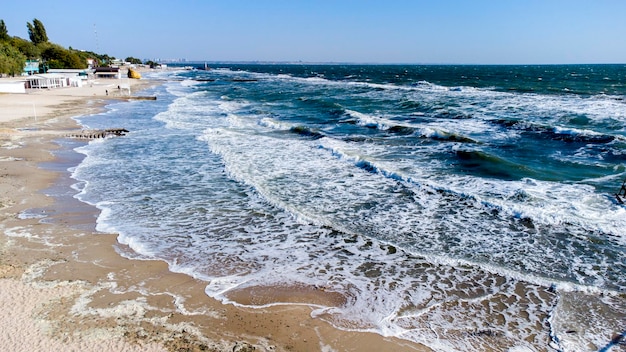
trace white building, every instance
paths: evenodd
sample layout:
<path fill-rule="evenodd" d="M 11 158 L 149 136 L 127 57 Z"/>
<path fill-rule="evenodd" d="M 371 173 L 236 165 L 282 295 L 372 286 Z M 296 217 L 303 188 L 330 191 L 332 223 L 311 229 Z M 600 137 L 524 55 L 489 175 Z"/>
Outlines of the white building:
<path fill-rule="evenodd" d="M 25 80 L 19 81 L 0 80 L 0 93 L 26 93 L 26 84 Z"/>
<path fill-rule="evenodd" d="M 69 86 L 67 79 L 64 75 L 55 73 L 46 73 L 44 74 L 33 75 L 26 77 L 26 88 L 35 89 L 42 89 L 59 88 Z"/>
<path fill-rule="evenodd" d="M 94 77 L 92 70 L 86 69 L 49 69 L 47 73 L 51 73 L 63 75 L 66 79 L 66 86 L 75 87 L 82 87 L 85 82 Z"/>

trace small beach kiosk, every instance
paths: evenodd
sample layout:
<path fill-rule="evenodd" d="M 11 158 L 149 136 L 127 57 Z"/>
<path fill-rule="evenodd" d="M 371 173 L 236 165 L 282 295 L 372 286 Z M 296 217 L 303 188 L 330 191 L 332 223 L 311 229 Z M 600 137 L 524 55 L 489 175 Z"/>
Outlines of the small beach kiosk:
<path fill-rule="evenodd" d="M 95 67 L 94 75 L 96 79 L 101 78 L 117 79 L 121 79 L 121 75 L 120 71 L 118 67 L 97 67 L 96 69 Z"/>
<path fill-rule="evenodd" d="M 38 74 L 39 72 L 39 61 L 37 60 L 27 60 L 24 67 L 23 74 L 24 76 L 29 75 Z"/>

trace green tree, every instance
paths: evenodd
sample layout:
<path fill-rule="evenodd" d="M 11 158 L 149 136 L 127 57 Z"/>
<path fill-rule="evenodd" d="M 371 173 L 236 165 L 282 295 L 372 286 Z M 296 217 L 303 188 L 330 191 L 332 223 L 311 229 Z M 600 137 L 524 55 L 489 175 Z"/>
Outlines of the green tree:
<path fill-rule="evenodd" d="M 0 40 L 2 41 L 6 41 L 10 39 L 10 37 L 8 34 L 8 33 L 4 20 L 0 20 Z"/>
<path fill-rule="evenodd" d="M 132 64 L 142 64 L 142 61 L 140 59 L 132 57 L 128 57 L 124 60 Z"/>
<path fill-rule="evenodd" d="M 11 75 L 16 75 L 21 74 L 25 67 L 26 57 L 18 50 L 9 44 L 4 42 L 0 42 L 0 73 L 3 73 Z"/>
<path fill-rule="evenodd" d="M 72 52 L 73 52 L 77 55 L 85 62 L 87 62 L 87 59 L 92 59 L 96 60 L 96 66 L 106 66 L 112 59 L 109 55 L 105 54 L 98 54 L 91 51 L 85 51 L 73 50 L 72 48 Z"/>
<path fill-rule="evenodd" d="M 49 68 L 62 69 L 77 69 L 86 68 L 87 66 L 86 60 L 84 60 L 78 55 L 74 51 L 66 49 L 56 44 L 47 44 L 42 51 L 41 56 L 43 60 L 48 66 Z"/>
<path fill-rule="evenodd" d="M 27 22 L 27 26 L 29 34 L 30 39 L 33 43 L 37 45 L 48 42 L 48 39 L 45 28 L 42 22 L 38 19 L 34 19 L 32 24 L 29 22 Z"/>
<path fill-rule="evenodd" d="M 18 37 L 11 37 L 10 44 L 18 50 L 29 59 L 38 59 L 41 55 L 41 51 L 36 45 L 29 41 Z"/>

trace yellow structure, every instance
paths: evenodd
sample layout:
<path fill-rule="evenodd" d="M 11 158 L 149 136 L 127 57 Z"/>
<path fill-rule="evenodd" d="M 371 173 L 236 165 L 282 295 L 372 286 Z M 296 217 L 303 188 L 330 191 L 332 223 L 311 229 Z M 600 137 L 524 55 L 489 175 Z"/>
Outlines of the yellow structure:
<path fill-rule="evenodd" d="M 136 79 L 140 79 L 141 77 L 140 73 L 137 71 L 131 68 L 129 68 L 128 73 L 128 78 Z"/>

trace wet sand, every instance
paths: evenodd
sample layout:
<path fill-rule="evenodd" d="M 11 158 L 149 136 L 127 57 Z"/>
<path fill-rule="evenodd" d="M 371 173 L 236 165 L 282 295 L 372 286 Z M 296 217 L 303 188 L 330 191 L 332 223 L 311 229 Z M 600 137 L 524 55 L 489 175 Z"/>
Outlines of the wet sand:
<path fill-rule="evenodd" d="M 311 301 L 327 305 L 341 305 L 343 298 L 314 288 L 299 287 L 283 288 L 256 288 L 231 297 L 241 303 L 281 301 L 294 303 L 262 309 L 249 309 L 215 301 L 204 293 L 205 283 L 183 274 L 171 273 L 164 262 L 149 260 L 128 260 L 119 254 L 129 250 L 117 242 L 116 235 L 96 232 L 95 226 L 98 210 L 73 198 L 68 168 L 79 163 L 83 157 L 70 149 L 87 141 L 67 139 L 67 135 L 81 129 L 71 117 L 94 113 L 102 109 L 108 99 L 115 99 L 116 82 L 101 80 L 87 87 L 36 91 L 25 94 L 0 94 L 0 249 L 0 304 L 2 308 L 0 346 L 13 351 L 49 350 L 118 351 L 425 351 L 423 346 L 394 338 L 387 338 L 373 333 L 340 331 L 321 320 L 311 318 L 311 307 L 297 303 Z M 143 86 L 156 83 L 142 80 L 131 82 L 133 94 Z"/>

